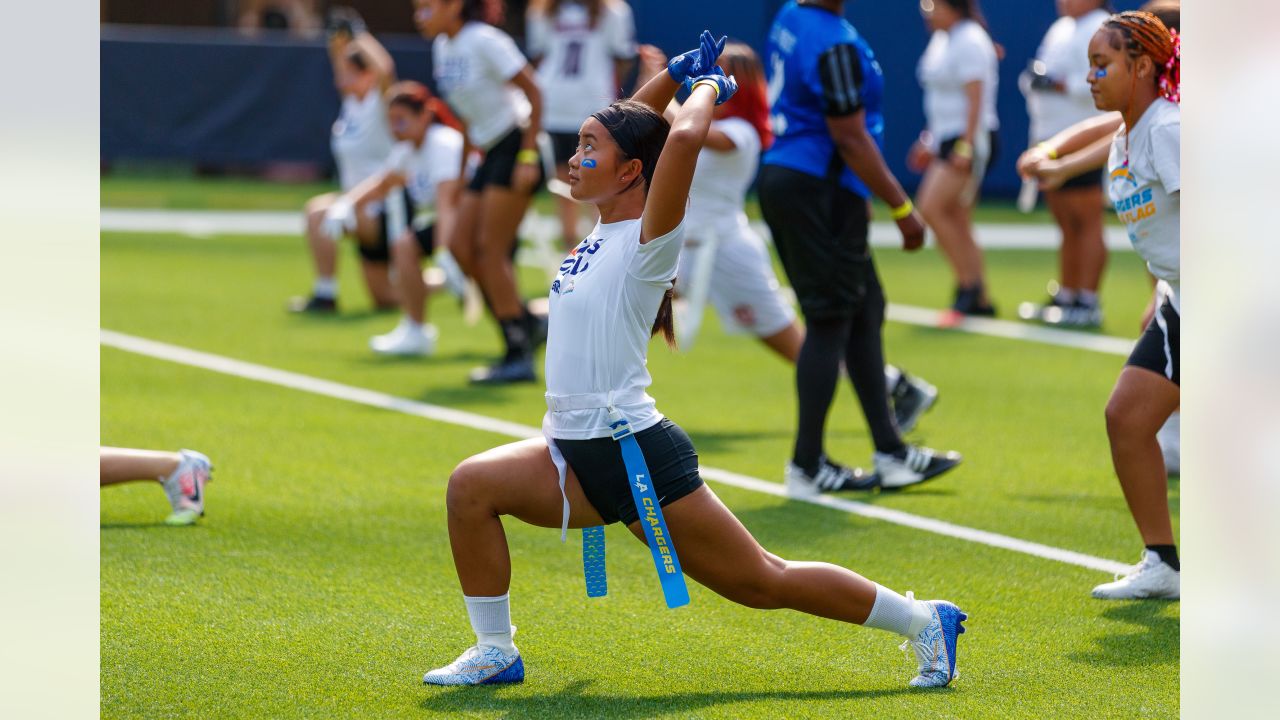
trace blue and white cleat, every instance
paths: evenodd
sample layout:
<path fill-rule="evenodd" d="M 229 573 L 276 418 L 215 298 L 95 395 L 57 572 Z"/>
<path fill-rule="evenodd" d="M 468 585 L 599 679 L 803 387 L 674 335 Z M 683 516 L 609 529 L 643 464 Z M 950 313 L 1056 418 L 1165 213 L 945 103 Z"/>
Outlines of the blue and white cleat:
<path fill-rule="evenodd" d="M 469 648 L 453 663 L 426 673 L 423 678 L 424 684 L 451 686 L 456 685 L 474 685 L 508 683 L 518 683 L 524 681 L 524 666 L 519 652 L 509 655 L 494 647 L 477 645 Z"/>
<path fill-rule="evenodd" d="M 933 616 L 930 622 L 915 638 L 904 641 L 901 649 L 905 650 L 909 644 L 918 659 L 918 675 L 909 682 L 910 687 L 945 687 L 958 676 L 956 661 L 958 635 L 966 632 L 962 622 L 969 617 L 952 603 L 944 600 L 925 601 L 930 606 Z M 908 592 L 907 597 L 913 599 L 913 594 Z"/>

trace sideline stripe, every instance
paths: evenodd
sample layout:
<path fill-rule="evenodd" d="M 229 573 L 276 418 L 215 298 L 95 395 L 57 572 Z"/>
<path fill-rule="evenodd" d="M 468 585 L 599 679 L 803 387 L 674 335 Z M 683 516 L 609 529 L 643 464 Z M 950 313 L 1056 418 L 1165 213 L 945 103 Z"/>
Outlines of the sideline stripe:
<path fill-rule="evenodd" d="M 956 329 L 968 333 L 1048 344 L 1128 357 L 1137 340 L 1086 332 L 1065 330 L 1026 323 L 977 317 L 966 317 Z M 890 303 L 887 310 L 887 318 L 891 321 L 920 326 L 936 328 L 941 310 Z"/>
<path fill-rule="evenodd" d="M 540 429 L 468 412 L 398 397 L 389 394 L 347 385 L 103 329 L 100 333 L 100 343 L 107 347 L 234 376 L 479 430 L 523 439 L 542 436 Z M 1114 561 L 869 504 L 829 495 L 796 500 L 945 536 L 1110 573 L 1126 571 L 1130 565 Z M 699 470 L 704 478 L 743 489 L 786 498 L 783 485 L 703 465 Z"/>

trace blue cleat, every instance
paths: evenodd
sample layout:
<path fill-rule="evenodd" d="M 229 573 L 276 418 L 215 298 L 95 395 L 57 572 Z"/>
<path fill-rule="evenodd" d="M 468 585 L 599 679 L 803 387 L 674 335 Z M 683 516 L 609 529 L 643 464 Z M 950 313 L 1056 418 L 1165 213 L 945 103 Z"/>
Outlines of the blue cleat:
<path fill-rule="evenodd" d="M 509 655 L 494 647 L 477 645 L 470 648 L 451 664 L 426 673 L 423 678 L 424 684 L 441 685 L 475 685 L 509 683 L 521 683 L 524 678 L 524 669 L 522 659 L 518 651 Z"/>
<path fill-rule="evenodd" d="M 958 676 L 956 661 L 958 635 L 966 632 L 962 622 L 969 617 L 952 603 L 944 600 L 925 601 L 931 608 L 933 616 L 930 622 L 915 638 L 903 642 L 902 649 L 910 645 L 918 661 L 918 675 L 909 682 L 910 687 L 945 687 Z M 912 599 L 912 594 L 908 592 L 907 597 Z"/>

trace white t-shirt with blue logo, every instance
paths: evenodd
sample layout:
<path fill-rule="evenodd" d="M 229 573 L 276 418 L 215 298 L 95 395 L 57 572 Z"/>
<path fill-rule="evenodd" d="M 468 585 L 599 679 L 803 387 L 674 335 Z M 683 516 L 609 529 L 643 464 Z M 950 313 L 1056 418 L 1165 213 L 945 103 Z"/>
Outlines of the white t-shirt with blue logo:
<path fill-rule="evenodd" d="M 437 189 L 440 183 L 460 179 L 462 155 L 464 140 L 461 133 L 445 125 L 431 124 L 421 145 L 417 146 L 408 141 L 399 142 L 392 149 L 386 160 L 385 169 L 404 177 L 405 187 L 414 203 L 416 212 L 425 212 L 434 210 L 437 198 Z"/>
<path fill-rule="evenodd" d="M 340 187 L 344 192 L 350 190 L 368 177 L 378 172 L 394 141 L 387 124 L 386 107 L 380 93 L 375 89 L 368 92 L 363 98 L 347 94 L 342 100 L 340 115 L 332 126 L 331 147 L 338 171 Z"/>
<path fill-rule="evenodd" d="M 549 296 L 549 321 L 545 372 L 548 395 L 556 396 L 614 392 L 617 397 L 642 398 L 636 402 L 615 405 L 635 433 L 657 424 L 664 417 L 656 409 L 655 401 L 644 390 L 653 382 L 645 364 L 652 326 L 665 294 L 676 274 L 683 240 L 684 223 L 665 235 L 640 245 L 641 219 L 605 224 L 598 223 L 591 234 L 574 249 L 560 267 Z M 553 438 L 570 440 L 611 437 L 607 408 L 549 412 L 544 426 Z"/>
<path fill-rule="evenodd" d="M 1180 109 L 1177 104 L 1160 97 L 1145 112 L 1127 136 L 1122 129 L 1113 140 L 1109 162 L 1109 196 L 1121 221 L 1125 224 L 1131 242 L 1154 276 L 1168 284 L 1174 309 L 1180 310 Z"/>
<path fill-rule="evenodd" d="M 531 107 L 524 93 L 509 82 L 528 64 L 512 39 L 500 29 L 481 22 L 467 22 L 454 38 L 442 33 L 433 40 L 433 76 L 440 92 L 448 104 L 466 124 L 469 137 L 474 146 L 487 151 L 517 127 L 527 125 L 531 112 Z"/>

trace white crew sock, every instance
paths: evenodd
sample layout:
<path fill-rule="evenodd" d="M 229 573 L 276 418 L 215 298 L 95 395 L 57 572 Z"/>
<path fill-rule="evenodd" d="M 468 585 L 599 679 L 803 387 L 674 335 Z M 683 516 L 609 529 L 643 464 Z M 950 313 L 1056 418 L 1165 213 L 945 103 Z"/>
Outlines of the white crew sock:
<path fill-rule="evenodd" d="M 925 602 L 907 598 L 877 583 L 875 602 L 864 626 L 889 631 L 911 639 L 915 637 L 931 622 L 933 612 Z"/>
<path fill-rule="evenodd" d="M 1096 292 L 1082 289 L 1077 292 L 1077 301 L 1084 306 L 1091 307 L 1097 306 L 1098 302 L 1098 296 Z"/>
<path fill-rule="evenodd" d="M 902 376 L 902 371 L 895 366 L 886 364 L 885 368 L 886 386 L 891 394 L 893 390 Z"/>
<path fill-rule="evenodd" d="M 1077 297 L 1077 289 L 1071 288 L 1061 287 L 1055 295 L 1055 297 L 1059 304 L 1064 305 L 1069 305 L 1074 303 Z"/>
<path fill-rule="evenodd" d="M 480 597 L 464 596 L 471 624 L 477 638 L 477 644 L 494 647 L 509 655 L 517 652 L 513 643 L 514 628 L 510 624 L 509 593 L 494 597 Z"/>
<path fill-rule="evenodd" d="M 335 277 L 317 277 L 313 286 L 313 295 L 318 298 L 332 299 L 336 297 L 337 291 L 337 281 Z"/>
<path fill-rule="evenodd" d="M 407 315 L 403 315 L 401 319 L 401 326 L 408 331 L 418 334 L 422 334 L 424 331 L 424 324 L 416 322 Z"/>

